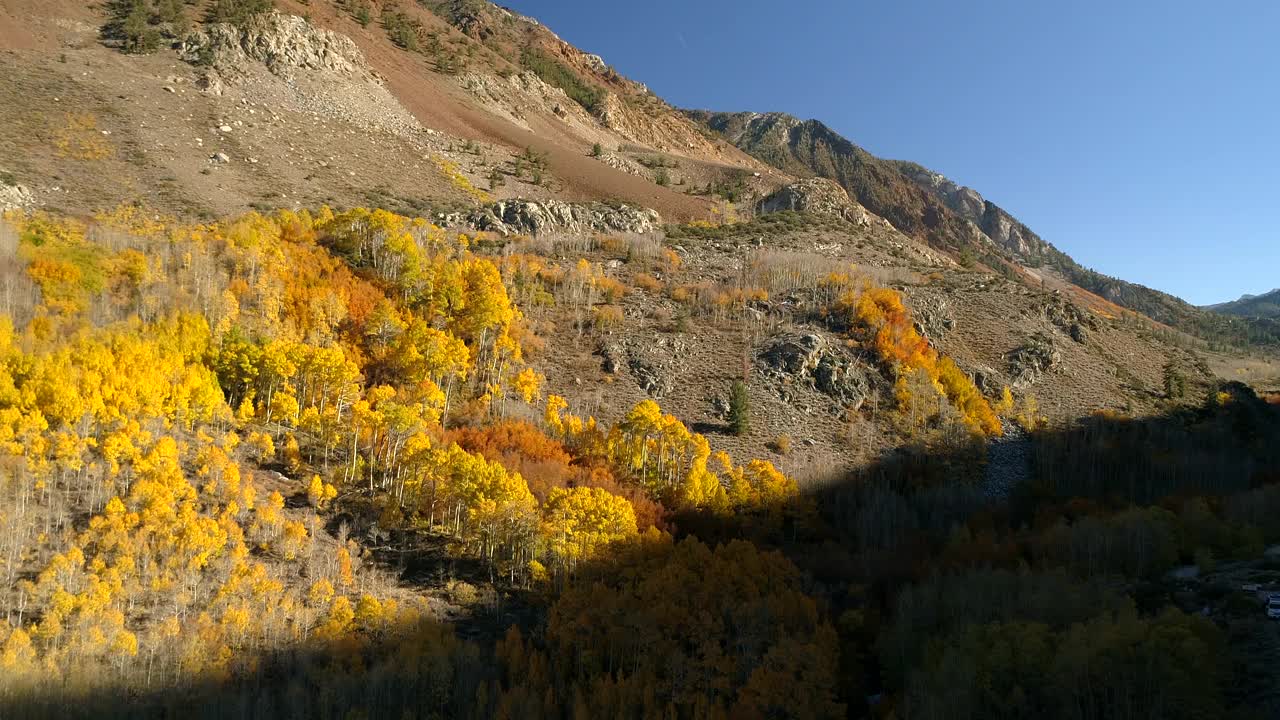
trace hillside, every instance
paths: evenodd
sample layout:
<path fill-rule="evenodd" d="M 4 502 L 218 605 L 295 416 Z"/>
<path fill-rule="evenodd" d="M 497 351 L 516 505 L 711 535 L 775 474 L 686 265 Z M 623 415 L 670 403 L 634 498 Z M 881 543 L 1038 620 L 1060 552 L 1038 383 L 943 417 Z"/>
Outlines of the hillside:
<path fill-rule="evenodd" d="M 1011 263 L 1054 276 L 1107 301 L 1149 317 L 1155 321 L 1214 342 L 1246 343 L 1275 340 L 1269 333 L 1251 334 L 1245 326 L 1226 322 L 1168 294 L 1087 269 L 973 189 L 958 184 L 913 162 L 885 160 L 874 156 L 816 120 L 803 121 L 782 113 L 729 113 L 688 110 L 687 114 L 751 155 L 795 175 L 814 175 L 838 181 L 856 200 L 906 234 L 961 256 L 972 257 L 996 269 Z"/>
<path fill-rule="evenodd" d="M 1223 314 L 1245 317 L 1280 319 L 1280 289 L 1258 295 L 1246 295 L 1235 301 L 1206 306 L 1207 310 Z"/>
<path fill-rule="evenodd" d="M 278 3 L 283 15 L 247 29 L 213 25 L 183 40 L 177 52 L 158 45 L 153 53 L 121 53 L 117 41 L 98 37 L 109 16 L 80 3 L 4 0 L 0 62 L 7 77 L 0 104 L 0 155 L 7 184 L 23 186 L 31 203 L 78 212 L 94 211 L 136 197 L 139 188 L 162 188 L 152 203 L 166 212 L 210 217 L 289 202 L 391 205 L 407 211 L 474 207 L 495 198 L 626 202 L 653 209 L 669 220 L 706 219 L 717 206 L 718 198 L 682 191 L 767 169 L 728 144 L 712 142 L 686 118 L 559 40 L 536 23 L 483 4 L 502 19 L 503 35 L 483 34 L 490 43 L 509 36 L 511 44 L 490 49 L 441 17 L 418 5 L 383 8 L 331 2 Z M 586 82 L 601 98 L 589 109 L 541 76 L 574 90 Z M 341 137 L 346 153 L 334 154 L 333 139 Z M 201 17 L 198 5 L 186 15 Z"/>
<path fill-rule="evenodd" d="M 1274 361 L 1200 343 L 1126 308 L 1162 295 L 1071 280 L 1067 257 L 979 195 L 913 165 L 876 158 L 819 124 L 781 116 L 685 114 L 533 20 L 480 0 L 110 0 L 0 0 L 0 527 L 0 719 L 373 718 L 708 719 L 1270 717 L 1280 710 L 1280 629 L 1263 614 L 1280 543 L 1280 409 Z"/>

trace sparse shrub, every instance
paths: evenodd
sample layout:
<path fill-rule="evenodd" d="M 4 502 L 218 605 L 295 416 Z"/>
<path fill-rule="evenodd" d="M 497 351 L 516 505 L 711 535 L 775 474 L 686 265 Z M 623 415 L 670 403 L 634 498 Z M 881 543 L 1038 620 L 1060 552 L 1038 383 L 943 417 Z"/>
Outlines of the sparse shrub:
<path fill-rule="evenodd" d="M 665 167 L 661 168 L 658 168 L 655 173 L 654 182 L 658 185 L 664 187 L 668 186 L 670 183 L 670 177 Z"/>
<path fill-rule="evenodd" d="M 611 305 L 595 307 L 592 311 L 592 324 L 596 329 L 604 331 L 610 330 L 621 325 L 624 318 L 621 308 Z"/>
<path fill-rule="evenodd" d="M 605 236 L 599 239 L 599 248 L 605 252 L 613 254 L 621 254 L 626 248 L 626 243 L 622 238 L 615 236 Z"/>
<path fill-rule="evenodd" d="M 463 581 L 451 580 L 446 584 L 446 591 L 451 601 L 456 604 L 462 606 L 469 606 L 475 604 L 479 599 L 480 595 L 476 587 L 467 582 Z"/>
<path fill-rule="evenodd" d="M 639 273 L 634 277 L 633 281 L 636 287 L 654 294 L 661 292 L 663 286 L 662 282 L 655 277 L 646 273 Z"/>
<path fill-rule="evenodd" d="M 590 156 L 594 158 L 600 158 L 603 154 L 603 146 L 599 143 L 595 143 L 591 150 Z"/>
<path fill-rule="evenodd" d="M 372 22 L 371 8 L 368 2 L 362 2 L 357 4 L 353 12 L 353 16 L 358 23 L 363 27 L 367 27 Z"/>
<path fill-rule="evenodd" d="M 599 291 L 606 302 L 611 303 L 615 302 L 625 296 L 627 291 L 626 286 L 615 278 L 607 277 L 598 277 L 592 281 L 597 291 Z"/>
<path fill-rule="evenodd" d="M 778 454 L 784 456 L 789 455 L 792 449 L 792 438 L 787 434 L 780 434 L 768 444 L 769 449 Z"/>

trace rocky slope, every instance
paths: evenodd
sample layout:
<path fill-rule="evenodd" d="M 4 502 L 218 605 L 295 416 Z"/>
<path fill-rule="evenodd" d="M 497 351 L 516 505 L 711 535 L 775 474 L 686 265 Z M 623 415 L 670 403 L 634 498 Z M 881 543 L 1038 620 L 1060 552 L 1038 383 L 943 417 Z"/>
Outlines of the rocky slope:
<path fill-rule="evenodd" d="M 153 51 L 131 55 L 103 34 L 111 8 L 62 0 L 0 0 L 0 157 L 5 157 L 3 203 L 86 213 L 138 199 L 141 188 L 164 187 L 146 200 L 160 210 L 182 216 L 215 216 L 284 203 L 377 204 L 412 213 L 460 210 L 506 199 L 587 203 L 606 201 L 651 208 L 668 220 L 707 219 L 719 200 L 691 190 L 739 176 L 759 176 L 760 197 L 791 179 L 715 138 L 598 58 L 575 49 L 536 22 L 484 2 L 377 4 L 362 23 L 356 3 L 276 0 L 277 11 L 239 26 L 204 23 L 203 5 L 186 5 L 189 32 L 171 27 Z M 71 152 L 57 143 L 83 145 L 84 152 Z"/>
<path fill-rule="evenodd" d="M 968 255 L 994 268 L 1034 269 L 1032 279 L 1042 279 L 1047 273 L 1118 306 L 1137 312 L 1158 322 L 1207 338 L 1240 342 L 1246 337 L 1240 330 L 1171 295 L 1084 268 L 1010 214 L 975 191 L 915 163 L 880 159 L 815 119 L 804 121 L 783 113 L 740 113 L 687 111 L 689 116 L 750 154 L 787 172 L 836 180 L 857 201 L 907 234 L 960 255 Z"/>

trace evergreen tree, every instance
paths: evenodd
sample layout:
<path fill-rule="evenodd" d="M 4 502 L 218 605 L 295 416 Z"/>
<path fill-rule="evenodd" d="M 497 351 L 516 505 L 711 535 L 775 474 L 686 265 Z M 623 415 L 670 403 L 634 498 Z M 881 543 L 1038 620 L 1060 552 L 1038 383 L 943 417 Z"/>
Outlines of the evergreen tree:
<path fill-rule="evenodd" d="M 746 384 L 741 381 L 735 381 L 732 386 L 730 392 L 728 421 L 731 432 L 738 436 L 744 436 L 750 429 L 750 410 L 748 390 Z"/>

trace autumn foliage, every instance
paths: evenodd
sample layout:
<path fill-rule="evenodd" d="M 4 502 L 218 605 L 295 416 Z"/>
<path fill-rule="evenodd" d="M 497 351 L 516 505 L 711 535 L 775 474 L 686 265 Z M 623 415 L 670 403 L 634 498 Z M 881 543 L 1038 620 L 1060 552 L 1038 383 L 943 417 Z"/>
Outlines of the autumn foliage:
<path fill-rule="evenodd" d="M 127 206 L 84 223 L 42 215 L 9 217 L 31 291 L 0 324 L 0 498 L 9 530 L 0 546 L 0 570 L 16 591 L 4 599 L 7 623 L 0 624 L 0 701 L 51 688 L 136 687 L 195 679 L 225 681 L 253 673 L 253 650 L 335 642 L 351 658 L 392 638 L 430 636 L 444 655 L 462 650 L 427 618 L 427 603 L 387 582 L 344 528 L 333 538 L 320 517 L 344 506 L 372 509 L 383 527 L 446 539 L 452 552 L 478 559 L 513 588 L 563 584 L 583 567 L 667 528 L 671 510 L 695 508 L 758 513 L 795 494 L 795 484 L 764 461 L 740 466 L 649 401 L 609 430 L 563 413 L 565 401 L 553 395 L 545 401 L 551 431 L 502 417 L 511 406 L 542 404 L 544 377 L 525 363 L 525 342 L 532 339 L 513 295 L 536 303 L 549 286 L 583 294 L 587 304 L 620 298 L 626 289 L 588 263 L 561 277 L 532 262 L 496 261 L 471 251 L 471 238 L 382 210 L 253 213 L 221 223 L 186 226 Z"/>
<path fill-rule="evenodd" d="M 973 434 L 981 436 L 997 436 L 1002 433 L 1001 424 L 994 410 L 970 377 L 961 370 L 951 358 L 940 355 L 918 331 L 898 292 L 869 284 L 861 291 L 847 290 L 836 300 L 831 313 L 853 332 L 866 339 L 880 361 L 893 372 L 897 380 L 895 389 L 899 406 L 905 411 L 910 405 L 929 404 L 930 398 L 921 395 L 932 395 L 945 399 L 956 412 L 961 423 Z M 914 384 L 909 381 L 917 373 L 922 381 Z"/>

